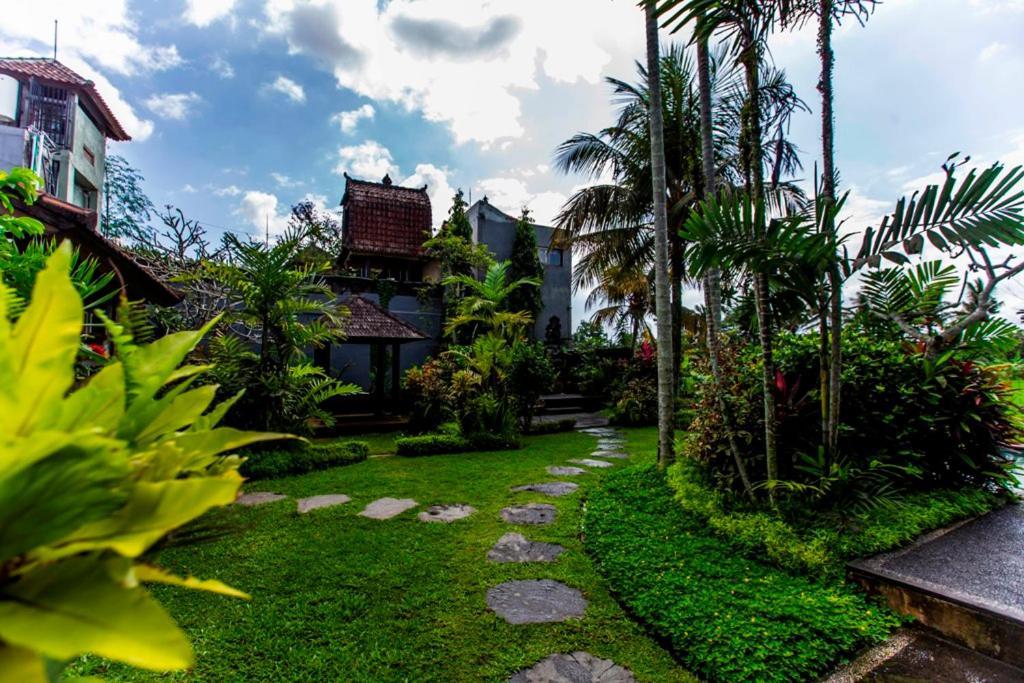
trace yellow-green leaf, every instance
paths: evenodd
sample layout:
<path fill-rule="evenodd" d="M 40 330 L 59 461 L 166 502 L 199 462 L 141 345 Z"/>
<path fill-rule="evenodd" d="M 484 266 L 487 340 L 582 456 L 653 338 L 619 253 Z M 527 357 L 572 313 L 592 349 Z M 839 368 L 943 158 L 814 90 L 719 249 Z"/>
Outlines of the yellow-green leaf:
<path fill-rule="evenodd" d="M 117 565 L 99 561 L 94 555 L 73 558 L 42 567 L 5 586 L 0 596 L 0 638 L 3 642 L 35 650 L 50 658 L 64 660 L 88 653 L 154 670 L 180 669 L 192 665 L 193 657 L 188 640 L 161 606 L 140 587 L 127 585 L 127 576 L 116 579 Z"/>
<path fill-rule="evenodd" d="M 45 661 L 37 653 L 25 648 L 8 645 L 0 645 L 0 683 L 47 683 Z"/>
<path fill-rule="evenodd" d="M 150 565 L 140 564 L 135 566 L 134 573 L 138 581 L 145 583 L 159 583 L 183 587 L 195 590 L 200 590 L 249 600 L 249 595 L 231 587 L 217 580 L 203 580 L 192 577 L 180 577 L 170 573 L 161 568 Z"/>

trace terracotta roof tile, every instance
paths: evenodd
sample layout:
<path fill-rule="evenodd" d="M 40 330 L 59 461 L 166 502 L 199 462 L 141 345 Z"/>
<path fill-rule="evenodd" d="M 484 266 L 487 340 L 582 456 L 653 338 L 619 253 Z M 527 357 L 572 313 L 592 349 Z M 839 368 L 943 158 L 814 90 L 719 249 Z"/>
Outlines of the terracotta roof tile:
<path fill-rule="evenodd" d="M 406 342 L 419 341 L 428 337 L 410 324 L 401 320 L 383 309 L 377 304 L 358 295 L 353 295 L 342 302 L 350 313 L 343 323 L 347 341 L 358 342 L 373 340 L 378 341 Z"/>
<path fill-rule="evenodd" d="M 126 141 L 131 139 L 96 88 L 93 82 L 84 78 L 63 64 L 53 59 L 43 58 L 0 58 L 0 74 L 7 75 L 16 78 L 36 78 L 49 83 L 61 85 L 75 90 L 78 94 L 90 100 L 108 128 L 109 135 L 113 140 Z"/>
<path fill-rule="evenodd" d="M 376 183 L 354 179 L 346 175 L 346 189 L 341 204 L 344 208 L 343 225 L 344 245 L 354 253 L 385 256 L 418 257 L 422 254 L 422 244 L 430 233 L 432 221 L 431 204 L 425 188 L 407 188 L 391 184 L 391 180 L 386 175 L 383 182 Z"/>

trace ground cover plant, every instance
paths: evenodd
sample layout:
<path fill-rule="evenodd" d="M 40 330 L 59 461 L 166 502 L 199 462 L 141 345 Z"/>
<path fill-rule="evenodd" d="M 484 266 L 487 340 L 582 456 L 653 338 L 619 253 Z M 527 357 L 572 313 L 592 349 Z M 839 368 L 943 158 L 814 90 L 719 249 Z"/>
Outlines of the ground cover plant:
<path fill-rule="evenodd" d="M 776 681 L 813 680 L 864 647 L 882 641 L 900 622 L 899 618 L 841 584 L 823 584 L 738 555 L 727 543 L 707 532 L 701 519 L 677 506 L 662 474 L 650 464 L 614 471 L 588 500 L 584 524 L 586 546 L 619 598 L 652 632 L 667 642 L 684 664 L 703 677 L 713 681 Z"/>
<path fill-rule="evenodd" d="M 206 517 L 204 523 L 229 525 L 239 532 L 198 545 L 166 548 L 157 559 L 167 569 L 200 575 L 216 570 L 217 577 L 252 595 L 248 602 L 157 589 L 156 595 L 194 641 L 199 660 L 191 673 L 171 675 L 167 680 L 216 681 L 346 680 L 360 683 L 402 681 L 506 681 L 516 671 L 557 652 L 584 650 L 629 668 L 640 681 L 695 681 L 634 622 L 612 597 L 584 551 L 579 537 L 581 496 L 595 487 L 604 475 L 596 470 L 577 477 L 582 493 L 554 499 L 527 492 L 510 492 L 510 486 L 553 480 L 543 469 L 591 451 L 596 440 L 581 433 L 528 437 L 517 452 L 472 453 L 424 458 L 371 458 L 360 464 L 247 485 L 248 490 L 276 491 L 290 496 L 290 500 L 254 508 L 233 506 Z M 551 578 L 581 590 L 589 603 L 585 618 L 562 623 L 512 626 L 486 609 L 485 591 L 505 580 Z M 490 564 L 485 554 L 508 531 L 519 531 L 532 540 L 560 543 L 567 550 L 552 564 Z M 538 527 L 512 527 L 499 519 L 502 506 L 533 501 L 551 502 L 559 511 L 554 524 Z M 357 516 L 368 502 L 384 496 L 415 498 L 421 506 L 392 520 L 379 521 Z M 147 680 L 143 674 L 90 655 L 76 663 L 74 673 L 98 675 L 112 681 Z M 438 503 L 468 503 L 478 512 L 449 525 L 418 522 L 416 512 Z M 353 498 L 349 504 L 299 515 L 295 511 L 295 497 L 341 492 Z"/>

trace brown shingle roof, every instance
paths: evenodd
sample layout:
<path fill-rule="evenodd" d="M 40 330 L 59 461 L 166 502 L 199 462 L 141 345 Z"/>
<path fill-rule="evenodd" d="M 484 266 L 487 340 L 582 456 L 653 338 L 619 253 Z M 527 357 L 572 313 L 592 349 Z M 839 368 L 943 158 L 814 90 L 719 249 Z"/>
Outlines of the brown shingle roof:
<path fill-rule="evenodd" d="M 0 58 L 0 74 L 20 79 L 31 78 L 72 89 L 92 107 L 92 112 L 102 119 L 108 130 L 109 138 L 120 141 L 127 141 L 131 139 L 96 88 L 93 82 L 84 78 L 63 64 L 53 59 L 43 58 Z"/>
<path fill-rule="evenodd" d="M 344 208 L 343 223 L 343 237 L 345 246 L 352 252 L 358 254 L 407 257 L 414 258 L 422 255 L 422 243 L 429 237 L 432 221 L 431 205 L 425 186 L 421 188 L 407 188 L 394 185 L 387 175 L 381 184 L 354 179 L 345 174 L 346 188 L 341 204 Z"/>
<path fill-rule="evenodd" d="M 401 343 L 421 340 L 428 338 L 412 325 L 394 316 L 375 303 L 357 295 L 353 295 L 343 302 L 349 312 L 343 323 L 347 342 L 387 341 Z"/>

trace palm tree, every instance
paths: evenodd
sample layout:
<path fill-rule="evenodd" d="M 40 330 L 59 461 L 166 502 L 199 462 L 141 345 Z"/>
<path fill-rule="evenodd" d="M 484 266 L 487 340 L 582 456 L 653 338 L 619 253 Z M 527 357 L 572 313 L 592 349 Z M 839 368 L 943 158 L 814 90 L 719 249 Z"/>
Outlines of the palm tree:
<path fill-rule="evenodd" d="M 655 0 L 648 0 L 645 6 L 645 17 L 648 79 L 650 95 L 650 135 L 655 251 L 655 295 L 657 318 L 658 427 L 659 435 L 658 463 L 662 469 L 674 462 L 673 403 L 672 337 L 668 263 L 669 254 L 666 198 L 667 190 L 665 172 L 664 124 L 660 80 L 659 47 Z"/>
<path fill-rule="evenodd" d="M 458 330 L 468 328 L 473 337 L 483 334 L 494 333 L 508 340 L 518 339 L 534 320 L 528 311 L 512 311 L 508 309 L 514 295 L 521 287 L 540 287 L 540 280 L 533 278 L 522 278 L 510 281 L 509 276 L 510 263 L 506 261 L 490 264 L 483 279 L 479 280 L 470 275 L 460 274 L 446 277 L 442 283 L 447 286 L 454 285 L 461 287 L 464 296 L 459 302 L 456 315 L 446 323 L 445 334 L 454 335 Z"/>
<path fill-rule="evenodd" d="M 603 273 L 600 280 L 587 297 L 585 305 L 587 310 L 599 306 L 591 317 L 591 321 L 603 326 L 609 324 L 623 331 L 629 330 L 631 348 L 635 349 L 636 344 L 641 332 L 649 332 L 648 319 L 654 315 L 654 295 L 651 275 L 638 269 L 623 269 L 617 266 L 612 266 Z"/>
<path fill-rule="evenodd" d="M 739 140 L 743 185 L 752 207 L 749 224 L 754 238 L 764 244 L 767 236 L 764 152 L 762 144 L 763 102 L 761 96 L 761 69 L 767 37 L 778 23 L 785 23 L 793 19 L 799 0 L 661 0 L 659 13 L 673 12 L 667 23 L 675 25 L 675 29 L 693 23 L 697 37 L 708 38 L 717 31 L 722 31 L 732 44 L 732 54 L 744 70 L 747 98 L 743 107 Z M 773 390 L 774 380 L 773 333 L 769 308 L 769 286 L 767 274 L 756 270 L 752 272 L 761 349 L 766 468 L 767 479 L 778 480 L 778 459 L 776 430 L 777 414 Z"/>

